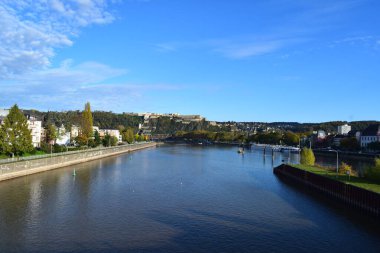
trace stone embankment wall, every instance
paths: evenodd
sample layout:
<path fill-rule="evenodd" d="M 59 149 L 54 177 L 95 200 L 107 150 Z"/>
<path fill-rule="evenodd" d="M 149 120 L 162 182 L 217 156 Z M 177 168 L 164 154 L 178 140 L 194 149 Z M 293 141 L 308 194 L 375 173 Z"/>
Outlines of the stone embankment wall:
<path fill-rule="evenodd" d="M 50 156 L 46 155 L 27 160 L 17 161 L 12 161 L 4 163 L 0 163 L 0 181 L 28 175 L 59 168 L 72 165 L 106 157 L 120 154 L 156 146 L 156 143 L 139 143 L 137 144 L 126 145 L 104 148 L 98 148 L 72 152 L 54 154 Z"/>

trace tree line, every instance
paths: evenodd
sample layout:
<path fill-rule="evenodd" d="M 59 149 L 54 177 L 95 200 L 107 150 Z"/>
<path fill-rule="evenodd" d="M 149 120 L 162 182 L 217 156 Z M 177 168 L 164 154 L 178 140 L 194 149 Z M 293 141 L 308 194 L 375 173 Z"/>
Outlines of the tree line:
<path fill-rule="evenodd" d="M 68 112 L 64 118 L 59 119 L 59 123 L 67 124 L 69 132 L 71 129 L 70 123 L 74 123 L 80 127 L 79 135 L 75 139 L 76 146 L 72 147 L 62 146 L 55 144 L 55 140 L 59 137 L 57 126 L 57 121 L 51 119 L 48 112 L 48 118 L 44 125 L 45 133 L 44 141 L 40 142 L 40 146 L 37 150 L 33 147 L 31 130 L 29 129 L 27 119 L 24 114 L 25 112 L 21 111 L 17 105 L 12 106 L 8 114 L 4 119 L 3 123 L 0 127 L 0 155 L 13 156 L 21 156 L 30 154 L 34 154 L 39 150 L 46 153 L 55 152 L 62 152 L 67 150 L 80 149 L 84 147 L 96 147 L 100 145 L 105 146 L 114 146 L 118 144 L 118 139 L 107 132 L 102 139 L 98 131 L 94 131 L 93 127 L 94 123 L 94 114 L 91 110 L 90 102 L 87 102 L 83 112 Z M 148 140 L 147 136 L 137 134 L 137 130 L 133 126 L 140 121 L 132 120 L 124 125 L 117 125 L 115 128 L 119 129 L 123 142 L 132 143 L 136 141 L 144 141 Z M 56 116 L 66 114 L 52 114 Z M 130 117 L 121 117 L 125 120 Z M 117 123 L 124 122 L 116 120 Z M 66 122 L 67 118 L 71 119 Z M 65 134 L 67 129 L 65 127 Z"/>
<path fill-rule="evenodd" d="M 215 132 L 203 130 L 197 130 L 189 132 L 181 131 L 177 131 L 173 136 L 176 138 L 183 139 L 206 140 L 214 142 L 233 142 L 246 143 L 250 142 L 268 144 L 283 144 L 291 146 L 298 146 L 300 141 L 301 135 L 288 131 L 281 133 L 260 133 L 252 135 L 247 134 L 242 132 L 227 132 L 223 131 Z"/>

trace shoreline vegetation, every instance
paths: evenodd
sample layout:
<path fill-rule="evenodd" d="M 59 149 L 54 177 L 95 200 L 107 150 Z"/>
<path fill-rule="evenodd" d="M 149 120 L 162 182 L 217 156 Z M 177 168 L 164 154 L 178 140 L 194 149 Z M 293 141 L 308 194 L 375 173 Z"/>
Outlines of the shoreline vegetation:
<path fill-rule="evenodd" d="M 380 194 L 380 183 L 374 180 L 369 179 L 365 177 L 360 177 L 357 175 L 350 175 L 346 174 L 336 173 L 335 169 L 331 168 L 314 165 L 314 166 L 310 165 L 296 164 L 288 164 L 289 166 L 322 176 L 338 181 L 371 191 L 375 192 Z"/>
<path fill-rule="evenodd" d="M 60 129 L 55 122 L 47 121 L 40 121 L 39 127 L 36 133 L 32 136 L 33 127 L 28 124 L 35 125 L 28 120 L 35 120 L 35 117 L 24 113 L 16 104 L 10 108 L 8 114 L 4 117 L 0 118 L 0 162 L 4 162 L 4 159 L 13 161 L 36 156 L 50 155 L 53 153 L 60 153 L 72 151 L 84 151 L 93 148 L 110 147 L 143 142 L 148 141 L 148 138 L 142 134 L 134 134 L 133 130 L 124 126 L 119 126 L 118 132 L 122 137 L 122 141 L 113 134 L 106 132 L 102 137 L 93 124 L 93 114 L 91 110 L 90 102 L 86 102 L 84 110 L 80 114 L 78 110 L 78 122 L 79 127 L 76 134 L 72 135 L 71 129 Z M 69 142 L 57 144 L 57 140 L 61 138 L 66 138 L 69 133 Z"/>
<path fill-rule="evenodd" d="M 34 110 L 20 110 L 16 104 L 11 109 L 0 125 L 0 159 L 10 157 L 24 157 L 44 153 L 48 154 L 80 149 L 84 147 L 111 146 L 116 146 L 119 140 L 115 136 L 98 132 L 98 129 L 112 129 L 119 132 L 121 138 L 120 142 L 131 143 L 152 139 L 160 141 L 164 139 L 168 142 L 182 142 L 202 144 L 249 145 L 255 143 L 296 147 L 312 146 L 316 152 L 327 152 L 331 149 L 334 149 L 347 156 L 365 158 L 371 158 L 380 154 L 374 150 L 370 153 L 362 153 L 363 150 L 356 139 L 349 136 L 338 146 L 334 146 L 333 135 L 329 135 L 323 142 L 314 136 L 317 129 L 332 130 L 339 126 L 341 122 L 335 122 L 315 124 L 305 124 L 280 122 L 276 123 L 240 122 L 215 122 L 207 121 L 203 118 L 185 123 L 176 116 L 154 116 L 129 113 L 117 114 L 111 112 L 91 111 L 91 104 L 87 102 L 83 111 L 51 112 L 41 112 Z M 40 141 L 31 143 L 31 136 L 25 115 L 29 118 L 38 119 L 44 132 L 39 135 Z M 374 122 L 369 121 L 352 123 L 353 130 L 363 129 Z M 71 133 L 69 143 L 57 145 L 57 139 L 65 139 L 67 133 Z"/>
<path fill-rule="evenodd" d="M 337 164 L 335 168 L 320 166 L 315 164 L 315 158 L 313 150 L 308 148 L 302 148 L 301 155 L 300 164 L 287 164 L 291 167 L 306 171 L 316 175 L 322 176 L 333 180 L 341 182 L 345 184 L 349 184 L 364 189 L 378 193 L 380 193 L 380 158 L 374 158 L 374 166 L 369 166 L 363 171 L 365 172 L 360 174 L 349 165 L 343 162 L 341 164 Z"/>

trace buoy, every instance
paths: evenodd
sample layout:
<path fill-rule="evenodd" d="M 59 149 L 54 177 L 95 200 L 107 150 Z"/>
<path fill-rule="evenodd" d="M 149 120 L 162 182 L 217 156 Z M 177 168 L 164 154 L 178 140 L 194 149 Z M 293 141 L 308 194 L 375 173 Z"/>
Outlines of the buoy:
<path fill-rule="evenodd" d="M 74 168 L 73 173 L 73 174 L 71 175 L 76 176 L 76 170 Z"/>

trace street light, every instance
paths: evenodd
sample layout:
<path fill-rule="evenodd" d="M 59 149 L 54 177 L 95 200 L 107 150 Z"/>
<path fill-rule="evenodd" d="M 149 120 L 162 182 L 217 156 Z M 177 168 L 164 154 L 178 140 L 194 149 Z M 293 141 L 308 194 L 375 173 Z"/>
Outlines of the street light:
<path fill-rule="evenodd" d="M 301 163 L 301 137 L 299 137 L 298 153 L 299 163 L 300 165 Z"/>
<path fill-rule="evenodd" d="M 336 150 L 330 149 L 330 151 L 336 152 L 337 156 L 336 157 L 336 172 L 338 175 L 339 171 L 339 161 L 338 150 Z"/>

